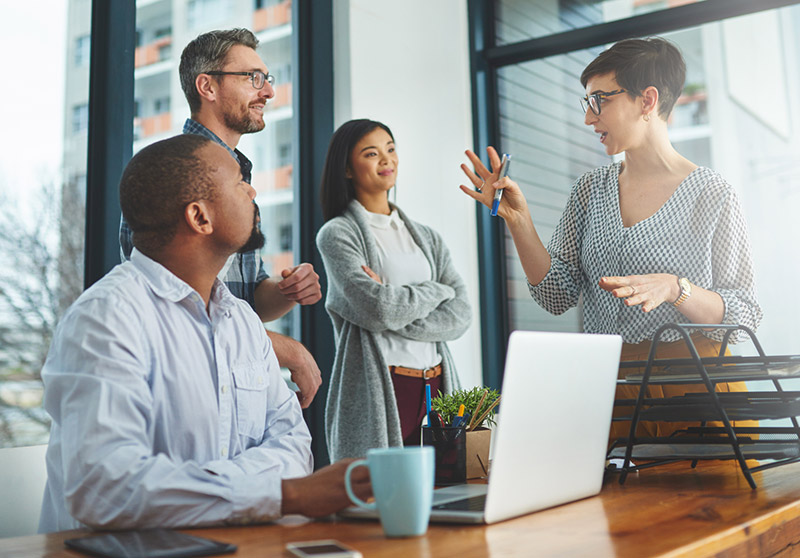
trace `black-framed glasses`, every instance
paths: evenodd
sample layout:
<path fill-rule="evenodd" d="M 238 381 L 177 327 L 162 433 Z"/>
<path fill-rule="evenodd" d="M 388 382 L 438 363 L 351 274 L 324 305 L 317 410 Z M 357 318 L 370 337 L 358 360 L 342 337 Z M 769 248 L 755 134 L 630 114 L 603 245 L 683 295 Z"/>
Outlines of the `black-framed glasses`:
<path fill-rule="evenodd" d="M 589 95 L 581 99 L 581 104 L 584 114 L 590 108 L 595 115 L 600 115 L 602 103 L 606 98 L 626 92 L 624 89 L 620 89 L 609 92 L 600 92 Z"/>
<path fill-rule="evenodd" d="M 218 76 L 225 75 L 233 75 L 248 76 L 254 88 L 259 90 L 263 88 L 265 83 L 269 83 L 272 87 L 276 81 L 272 74 L 266 74 L 258 69 L 253 71 L 232 72 L 218 71 L 214 71 L 204 72 L 205 74 Z"/>

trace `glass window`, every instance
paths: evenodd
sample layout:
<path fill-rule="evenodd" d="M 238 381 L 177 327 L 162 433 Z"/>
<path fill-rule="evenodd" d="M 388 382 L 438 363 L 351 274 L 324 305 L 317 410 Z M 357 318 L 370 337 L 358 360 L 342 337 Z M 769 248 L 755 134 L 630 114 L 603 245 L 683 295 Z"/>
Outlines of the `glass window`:
<path fill-rule="evenodd" d="M 193 31 L 198 31 L 204 28 L 213 28 L 220 22 L 225 21 L 233 10 L 232 3 L 245 3 L 234 0 L 188 0 L 187 7 L 187 21 L 189 29 Z M 252 6 L 248 7 L 252 10 Z"/>
<path fill-rule="evenodd" d="M 496 37 L 496 45 L 503 45 L 586 27 L 679 6 L 699 2 L 704 0 L 517 0 L 502 0 L 497 2 Z"/>
<path fill-rule="evenodd" d="M 252 183 L 258 193 L 256 200 L 261 212 L 263 231 L 268 241 L 262 253 L 266 272 L 274 276 L 295 263 L 292 230 L 293 183 L 292 164 L 293 143 L 292 68 L 293 53 L 292 42 L 291 0 L 256 2 L 249 0 L 152 0 L 137 7 L 137 25 L 141 41 L 137 54 L 135 81 L 135 97 L 140 108 L 134 126 L 134 152 L 157 140 L 181 133 L 189 112 L 188 106 L 178 82 L 177 68 L 181 53 L 186 44 L 200 34 L 213 29 L 250 28 L 259 40 L 258 52 L 271 74 L 276 75 L 275 98 L 268 103 L 264 117 L 267 126 L 260 132 L 243 136 L 236 147 L 253 162 Z M 282 319 L 269 325 L 270 329 L 297 337 L 291 313 Z M 186 17 L 185 23 L 176 19 Z M 151 53 L 148 49 L 161 48 Z"/>
<path fill-rule="evenodd" d="M 88 104 L 82 103 L 73 107 L 72 114 L 72 132 L 76 134 L 88 131 Z"/>
<path fill-rule="evenodd" d="M 13 52 L 26 45 L 25 57 L 8 57 L 5 63 L 9 75 L 22 75 L 34 67 L 48 68 L 49 81 L 47 87 L 5 87 L 0 93 L 0 104 L 15 109 L 4 113 L 4 129 L 14 130 L 14 141 L 7 142 L 0 154 L 0 319 L 0 448 L 47 443 L 50 419 L 41 407 L 42 397 L 41 368 L 48 350 L 52 333 L 63 311 L 81 293 L 83 281 L 83 252 L 86 185 L 85 170 L 88 115 L 88 101 L 91 1 L 55 2 L 44 11 L 37 3 L 16 3 L 13 10 L 5 10 L 1 21 L 0 46 L 6 52 Z M 38 31 L 36 41 L 30 41 L 29 30 L 33 25 Z M 74 164 L 79 160 L 82 171 Z"/>
<path fill-rule="evenodd" d="M 88 66 L 90 62 L 90 35 L 83 35 L 75 39 L 75 66 L 79 67 L 84 66 Z"/>
<path fill-rule="evenodd" d="M 680 46 L 687 63 L 686 85 L 669 121 L 670 138 L 678 151 L 697 164 L 715 169 L 738 191 L 749 226 L 759 299 L 765 316 L 757 334 L 766 351 L 773 354 L 797 353 L 795 320 L 800 311 L 800 300 L 787 294 L 786 279 L 800 275 L 800 262 L 792 256 L 800 231 L 796 215 L 800 212 L 800 112 L 789 96 L 800 87 L 800 66 L 797 53 L 800 46 L 800 4 L 689 28 L 663 35 Z M 579 79 L 580 72 L 603 48 L 598 48 L 518 64 L 498 69 L 498 93 L 502 150 L 513 154 L 512 178 L 521 183 L 541 238 L 546 245 L 564 208 L 572 184 L 585 171 L 611 162 L 590 127 L 584 125 L 578 98 L 584 95 Z M 581 330 L 580 307 L 561 316 L 550 316 L 530 298 L 523 273 L 510 238 L 506 238 L 508 259 L 510 329 Z M 745 342 L 737 350 L 751 351 Z"/>

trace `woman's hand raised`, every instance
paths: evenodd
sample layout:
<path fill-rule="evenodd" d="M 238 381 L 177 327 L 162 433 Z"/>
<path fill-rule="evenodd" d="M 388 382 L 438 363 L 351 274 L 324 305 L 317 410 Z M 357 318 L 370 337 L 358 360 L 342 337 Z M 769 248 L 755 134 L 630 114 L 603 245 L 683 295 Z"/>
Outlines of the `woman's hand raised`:
<path fill-rule="evenodd" d="M 492 170 L 488 170 L 475 153 L 470 150 L 465 152 L 474 167 L 474 171 L 465 164 L 461 164 L 461 169 L 473 185 L 475 190 L 464 185 L 460 185 L 461 190 L 474 199 L 491 209 L 494 196 L 497 189 L 503 189 L 504 193 L 497 213 L 510 225 L 522 218 L 529 219 L 529 213 L 527 203 L 517 183 L 507 177 L 499 179 L 501 160 L 496 150 L 490 146 L 487 150 Z"/>

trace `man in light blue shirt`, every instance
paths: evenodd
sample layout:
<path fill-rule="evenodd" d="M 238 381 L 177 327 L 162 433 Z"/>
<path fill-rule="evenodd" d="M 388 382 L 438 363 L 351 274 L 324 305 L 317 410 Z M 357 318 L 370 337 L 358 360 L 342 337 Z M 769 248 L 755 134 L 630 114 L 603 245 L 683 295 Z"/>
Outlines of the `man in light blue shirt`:
<path fill-rule="evenodd" d="M 339 462 L 313 473 L 310 438 L 298 401 L 282 379 L 275 354 L 257 315 L 247 303 L 233 296 L 216 276 L 233 252 L 256 249 L 262 243 L 252 186 L 244 182 L 238 165 L 221 146 L 199 135 L 182 135 L 148 146 L 131 160 L 120 183 L 122 211 L 133 231 L 134 250 L 130 261 L 120 265 L 84 293 L 67 311 L 56 331 L 42 375 L 45 386 L 44 406 L 54 421 L 47 456 L 48 477 L 39 530 L 49 532 L 86 526 L 119 529 L 237 524 L 268 521 L 286 514 L 325 515 L 349 505 L 342 481 L 347 462 Z M 357 480 L 362 497 L 371 492 L 365 471 Z"/>

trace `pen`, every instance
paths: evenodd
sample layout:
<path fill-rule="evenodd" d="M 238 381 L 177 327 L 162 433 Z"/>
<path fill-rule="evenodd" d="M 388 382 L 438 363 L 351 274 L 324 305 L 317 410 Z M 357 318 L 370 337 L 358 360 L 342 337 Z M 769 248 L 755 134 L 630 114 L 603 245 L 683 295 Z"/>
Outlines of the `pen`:
<path fill-rule="evenodd" d="M 430 384 L 426 384 L 425 387 L 426 406 L 426 410 L 427 414 L 430 414 L 431 410 L 431 388 Z"/>
<path fill-rule="evenodd" d="M 457 415 L 452 422 L 452 427 L 459 427 L 463 425 L 464 419 L 464 415 L 465 407 L 462 403 L 459 407 Z"/>
<path fill-rule="evenodd" d="M 501 164 L 499 176 L 498 180 L 502 179 L 508 175 L 509 168 L 511 155 L 504 153 Z M 492 216 L 497 216 L 499 205 L 502 198 L 503 193 L 503 189 L 497 189 L 494 195 L 492 208 L 491 213 Z"/>
<path fill-rule="evenodd" d="M 430 384 L 425 384 L 425 396 L 426 410 L 426 414 L 428 418 L 428 427 L 434 427 L 434 423 L 432 414 L 431 399 L 431 388 Z"/>

